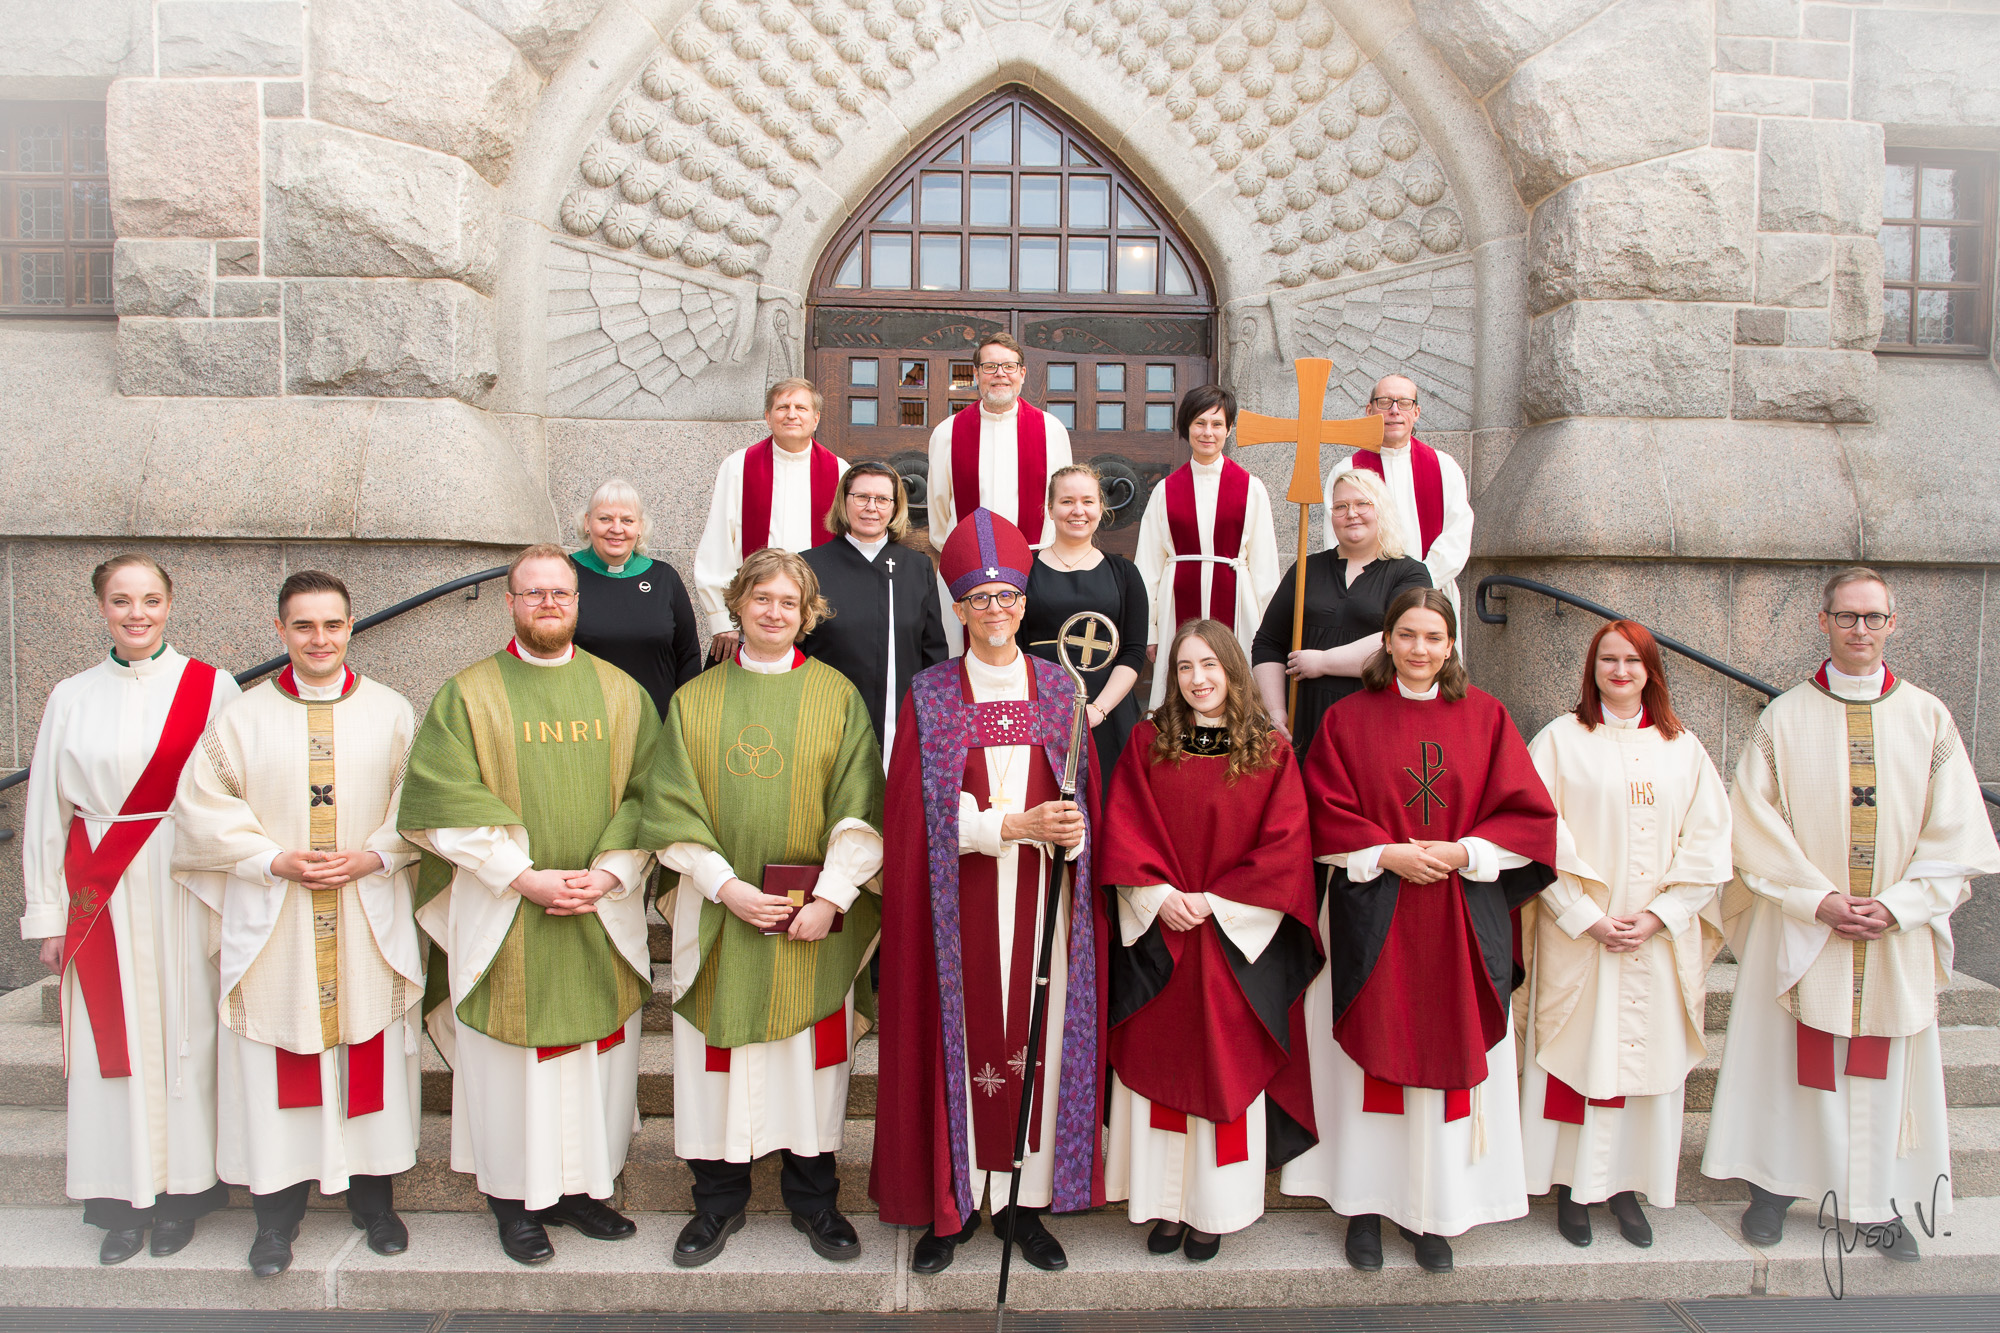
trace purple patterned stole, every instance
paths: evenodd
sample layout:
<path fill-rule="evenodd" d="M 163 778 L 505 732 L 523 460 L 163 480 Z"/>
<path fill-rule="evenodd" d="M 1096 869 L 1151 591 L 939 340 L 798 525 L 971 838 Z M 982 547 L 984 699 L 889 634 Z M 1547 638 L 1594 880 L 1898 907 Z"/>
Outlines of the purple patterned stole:
<path fill-rule="evenodd" d="M 959 921 L 959 798 L 968 752 L 987 737 L 1042 747 L 1051 769 L 1059 774 L 1066 758 L 1074 707 L 1074 685 L 1060 667 L 1026 654 L 1037 696 L 1030 701 L 966 705 L 962 662 L 947 661 L 919 672 L 912 681 L 913 706 L 919 730 L 940 1005 L 948 1134 L 952 1153 L 954 1194 L 961 1218 L 972 1213 L 963 970 Z M 1054 1211 L 1079 1211 L 1092 1206 L 1092 1170 L 1099 1127 L 1095 1114 L 1099 1027 L 1091 869 L 1094 829 L 1087 827 L 1082 852 L 1074 862 L 1067 987 L 1055 1123 Z M 1082 781 L 1095 782 L 1087 763 L 1078 768 Z"/>

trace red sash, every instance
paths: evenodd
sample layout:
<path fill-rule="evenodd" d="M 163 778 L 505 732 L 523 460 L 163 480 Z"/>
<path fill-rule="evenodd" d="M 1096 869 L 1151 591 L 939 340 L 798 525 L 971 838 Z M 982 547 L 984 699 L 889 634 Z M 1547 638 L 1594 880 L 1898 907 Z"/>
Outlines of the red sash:
<path fill-rule="evenodd" d="M 1174 628 L 1207 615 L 1235 628 L 1237 570 L 1232 564 L 1184 559 L 1176 564 L 1173 582 Z M 1212 555 L 1229 561 L 1240 557 L 1246 517 L 1249 473 L 1231 459 L 1223 459 L 1214 522 Z M 1202 554 L 1191 464 L 1171 472 L 1164 485 L 1170 540 L 1178 557 Z M 1205 566 L 1213 569 L 1209 599 L 1204 607 L 1201 595 L 1201 575 Z"/>
<path fill-rule="evenodd" d="M 1443 527 L 1442 471 L 1436 451 L 1413 437 L 1409 444 L 1412 478 L 1421 542 L 1420 558 L 1426 555 Z M 1371 471 L 1387 480 L 1380 456 L 1369 450 L 1356 450 L 1352 458 L 1353 467 Z"/>
<path fill-rule="evenodd" d="M 1046 420 L 1043 413 L 1020 398 L 1017 414 L 1017 511 L 1014 522 L 1032 547 L 1041 542 L 1046 514 L 1047 459 Z M 953 522 L 962 522 L 981 505 L 980 482 L 980 404 L 976 402 L 959 411 L 952 419 L 951 448 Z"/>
<path fill-rule="evenodd" d="M 119 810 L 120 816 L 159 811 L 154 817 L 111 823 L 95 848 L 90 845 L 84 816 L 72 815 L 64 861 L 64 875 L 69 897 L 69 913 L 62 960 L 65 970 L 74 965 L 79 989 L 92 1026 L 102 1079 L 131 1076 L 117 949 L 111 925 L 98 929 L 104 910 L 126 869 L 150 838 L 173 799 L 183 767 L 206 726 L 217 668 L 191 658 L 186 664 L 164 722 L 157 748 Z"/>
<path fill-rule="evenodd" d="M 747 448 L 743 468 L 740 559 L 769 545 L 774 469 L 774 443 L 769 437 Z M 841 469 L 837 457 L 815 440 L 809 444 L 811 523 L 810 545 L 815 547 L 832 539 L 833 534 L 825 529 L 824 518 L 831 508 Z"/>

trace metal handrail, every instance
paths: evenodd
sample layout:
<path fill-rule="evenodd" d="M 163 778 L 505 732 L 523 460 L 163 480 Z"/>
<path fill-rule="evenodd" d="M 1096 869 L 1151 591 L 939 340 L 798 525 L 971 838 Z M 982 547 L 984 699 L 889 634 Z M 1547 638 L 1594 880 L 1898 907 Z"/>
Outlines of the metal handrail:
<path fill-rule="evenodd" d="M 352 633 L 359 633 L 389 621 L 450 593 L 468 587 L 474 588 L 486 581 L 504 577 L 507 572 L 507 566 L 497 566 L 487 570 L 453 579 L 356 621 Z M 235 674 L 233 678 L 239 686 L 245 686 L 283 668 L 290 659 L 285 655 L 277 655 Z M 19 785 L 28 779 L 31 768 L 25 766 L 0 780 L 0 792 Z"/>
<path fill-rule="evenodd" d="M 1481 623 L 1505 626 L 1508 622 L 1507 613 L 1489 608 L 1489 588 L 1512 587 L 1534 592 L 1561 603 L 1575 606 L 1607 620 L 1633 619 L 1592 601 L 1545 583 L 1508 574 L 1493 574 L 1481 579 L 1475 592 L 1475 611 Z M 1648 626 L 1648 630 L 1661 646 L 1763 694 L 1768 698 L 1776 698 L 1782 691 L 1772 685 L 1698 650 L 1692 648 Z M 1979 789 L 1987 802 L 2000 807 L 2000 793 L 1982 784 Z"/>

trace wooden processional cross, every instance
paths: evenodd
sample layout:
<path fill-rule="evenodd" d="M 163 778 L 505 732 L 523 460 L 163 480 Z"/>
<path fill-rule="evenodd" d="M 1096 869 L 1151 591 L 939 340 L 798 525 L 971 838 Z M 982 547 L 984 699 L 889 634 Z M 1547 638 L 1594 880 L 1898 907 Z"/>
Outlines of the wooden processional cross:
<path fill-rule="evenodd" d="M 1323 501 L 1319 459 L 1319 445 L 1329 443 L 1380 452 L 1384 431 L 1383 417 L 1367 415 L 1355 419 L 1325 420 L 1320 414 L 1334 363 L 1324 358 L 1302 358 L 1295 361 L 1299 408 L 1298 419 L 1282 419 L 1243 410 L 1236 418 L 1236 437 L 1239 447 L 1291 441 L 1295 444 L 1294 466 L 1286 498 L 1299 506 L 1297 562 L 1295 576 L 1292 652 L 1301 649 L 1305 598 L 1310 506 Z M 1298 676 L 1290 676 L 1287 721 L 1296 721 Z"/>

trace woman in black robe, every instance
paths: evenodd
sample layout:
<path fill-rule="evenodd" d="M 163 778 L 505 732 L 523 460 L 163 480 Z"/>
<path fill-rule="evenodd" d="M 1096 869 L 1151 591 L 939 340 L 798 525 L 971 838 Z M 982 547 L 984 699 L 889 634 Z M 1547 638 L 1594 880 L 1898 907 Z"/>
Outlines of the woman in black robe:
<path fill-rule="evenodd" d="M 663 715 L 674 692 L 702 670 L 698 623 L 685 583 L 671 565 L 643 554 L 650 521 L 635 489 L 626 481 L 614 479 L 600 485 L 577 521 L 577 533 L 586 545 L 569 557 L 576 568 L 579 597 L 575 644 L 633 676 Z"/>
<path fill-rule="evenodd" d="M 947 659 L 948 652 L 933 566 L 925 556 L 901 544 L 909 529 L 907 493 L 896 469 L 877 461 L 862 461 L 852 465 L 839 481 L 825 524 L 840 539 L 818 545 L 803 554 L 834 613 L 798 642 L 799 650 L 837 669 L 855 685 L 867 707 L 886 762 L 892 748 L 894 722 L 914 673 Z"/>
<path fill-rule="evenodd" d="M 1303 760 L 1325 714 L 1336 702 L 1359 689 L 1362 668 L 1381 646 L 1381 629 L 1388 605 L 1407 588 L 1432 586 L 1425 564 L 1408 556 L 1382 481 L 1372 473 L 1356 469 L 1337 479 L 1331 497 L 1331 518 L 1339 543 L 1337 549 L 1311 554 L 1306 563 L 1306 601 L 1301 649 L 1291 652 L 1297 563 L 1283 575 L 1253 642 L 1253 672 L 1267 708 L 1280 729 L 1288 731 L 1295 753 Z M 1296 718 L 1288 714 L 1289 679 L 1299 680 Z"/>
<path fill-rule="evenodd" d="M 1030 653 L 1058 664 L 1057 637 L 1064 620 L 1081 611 L 1095 611 L 1107 616 L 1118 629 L 1121 645 L 1115 657 L 1081 640 L 1082 630 L 1071 644 L 1070 657 L 1082 670 L 1091 701 L 1087 711 L 1103 778 L 1107 781 L 1141 712 L 1133 689 L 1143 668 L 1151 613 L 1149 596 L 1142 575 L 1131 559 L 1099 550 L 1093 541 L 1104 515 L 1101 481 L 1094 467 L 1073 463 L 1051 475 L 1047 505 L 1055 537 L 1039 554 L 1031 570 L 1018 641 Z"/>

